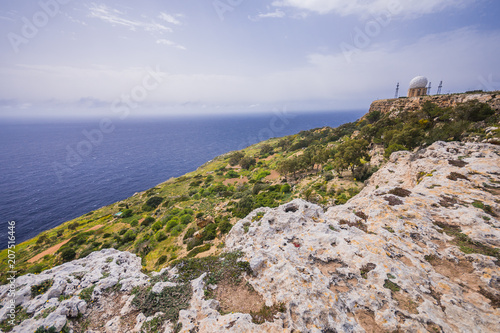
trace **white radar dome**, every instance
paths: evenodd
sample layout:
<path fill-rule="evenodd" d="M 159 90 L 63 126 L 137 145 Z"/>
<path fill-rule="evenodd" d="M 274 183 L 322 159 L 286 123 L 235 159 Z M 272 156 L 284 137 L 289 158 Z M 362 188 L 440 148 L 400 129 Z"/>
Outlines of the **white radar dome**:
<path fill-rule="evenodd" d="M 426 87 L 428 83 L 428 79 L 426 77 L 422 76 L 418 76 L 416 77 L 410 81 L 410 89 L 419 88 L 424 88 Z"/>

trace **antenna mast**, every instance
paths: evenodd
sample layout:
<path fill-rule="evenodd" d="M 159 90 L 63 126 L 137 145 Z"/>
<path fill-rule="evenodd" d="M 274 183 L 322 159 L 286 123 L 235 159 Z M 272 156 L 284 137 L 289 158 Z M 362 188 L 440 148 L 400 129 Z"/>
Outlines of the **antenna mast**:
<path fill-rule="evenodd" d="M 395 96 L 394 98 L 397 99 L 399 96 L 399 83 L 398 81 L 396 89 Z"/>
<path fill-rule="evenodd" d="M 438 95 L 442 94 L 441 93 L 442 88 L 443 84 L 443 81 L 440 81 L 440 83 L 438 87 L 437 94 Z"/>
<path fill-rule="evenodd" d="M 431 87 L 431 82 L 429 82 L 429 84 L 427 88 L 427 95 L 430 95 Z"/>

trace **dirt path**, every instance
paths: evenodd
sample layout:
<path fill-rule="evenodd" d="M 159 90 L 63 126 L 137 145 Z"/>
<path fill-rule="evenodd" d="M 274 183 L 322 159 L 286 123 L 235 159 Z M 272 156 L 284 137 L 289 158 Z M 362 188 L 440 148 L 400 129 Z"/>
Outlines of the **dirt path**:
<path fill-rule="evenodd" d="M 279 179 L 281 176 L 277 171 L 273 170 L 272 169 L 270 175 L 266 176 L 265 179 L 271 181 Z"/>
<path fill-rule="evenodd" d="M 71 238 L 51 247 L 37 255 L 27 261 L 30 263 L 34 263 L 38 261 L 44 257 L 46 255 L 52 255 L 56 253 L 60 248 L 68 242 Z M 91 231 L 96 230 L 104 226 L 102 225 L 97 225 L 85 231 Z"/>

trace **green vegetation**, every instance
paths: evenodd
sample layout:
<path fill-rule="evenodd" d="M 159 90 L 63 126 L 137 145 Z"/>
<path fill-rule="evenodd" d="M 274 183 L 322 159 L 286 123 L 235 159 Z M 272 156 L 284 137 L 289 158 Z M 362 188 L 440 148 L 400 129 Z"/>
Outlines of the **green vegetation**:
<path fill-rule="evenodd" d="M 448 235 L 454 238 L 453 243 L 458 246 L 460 250 L 464 253 L 469 254 L 475 253 L 482 254 L 488 256 L 494 257 L 498 260 L 500 260 L 500 250 L 497 248 L 491 247 L 482 243 L 473 240 L 468 236 L 462 233 L 460 227 L 448 224 L 436 222 L 434 223 L 439 227 Z"/>
<path fill-rule="evenodd" d="M 391 290 L 392 292 L 396 292 L 400 291 L 400 286 L 395 283 L 389 280 L 390 279 L 385 279 L 384 287 Z"/>
<path fill-rule="evenodd" d="M 274 316 L 278 313 L 283 313 L 287 310 L 286 309 L 285 303 L 279 303 L 269 307 L 265 305 L 259 310 L 260 311 L 250 313 L 252 317 L 252 322 L 256 324 L 262 324 L 267 321 L 270 322 L 274 321 Z"/>
<path fill-rule="evenodd" d="M 316 128 L 286 137 L 268 140 L 245 149 L 220 156 L 184 176 L 169 180 L 153 188 L 111 205 L 98 209 L 41 234 L 33 239 L 18 245 L 16 268 L 19 274 L 35 273 L 106 248 L 114 248 L 134 253 L 141 257 L 145 271 L 152 270 L 197 248 L 209 244 L 223 244 L 225 235 L 237 221 L 258 207 L 276 207 L 295 198 L 303 198 L 324 206 L 344 204 L 361 190 L 364 182 L 378 167 L 370 164 L 369 149 L 376 146 L 385 150 L 385 157 L 398 150 L 410 150 L 439 141 L 478 139 L 486 138 L 486 128 L 495 125 L 500 119 L 486 104 L 473 101 L 456 107 L 442 108 L 427 102 L 420 110 L 412 112 L 400 112 L 397 117 L 374 111 L 357 121 L 334 128 Z M 47 255 L 34 264 L 27 262 L 30 258 L 64 241 L 68 241 L 53 255 Z M 6 283 L 7 250 L 0 252 L 0 281 Z M 395 189 L 393 193 L 384 197 L 392 205 L 401 204 L 404 191 Z M 478 207 L 494 217 L 494 211 L 490 206 Z M 458 158 L 450 163 L 459 167 L 465 164 Z M 432 176 L 432 172 L 419 175 L 417 181 Z M 460 174 L 456 173 L 449 176 L 462 182 Z M 355 226 L 364 231 L 364 223 Z M 500 138 L 500 130 L 492 133 Z M 119 218 L 114 216 L 118 212 L 122 213 Z M 216 254 L 223 249 L 216 247 Z"/>
<path fill-rule="evenodd" d="M 179 313 L 180 310 L 187 309 L 192 295 L 191 285 L 187 282 L 180 285 L 171 287 L 166 287 L 158 294 L 152 292 L 150 288 L 142 288 L 136 292 L 136 295 L 132 302 L 132 304 L 148 317 L 158 312 L 162 312 L 165 314 L 163 320 L 170 320 L 173 322 L 177 322 Z"/>
<path fill-rule="evenodd" d="M 188 253 L 186 257 L 187 258 L 191 258 L 196 256 L 197 254 L 208 251 L 211 247 L 211 244 L 206 244 L 195 248 Z"/>
<path fill-rule="evenodd" d="M 4 332 L 9 332 L 16 326 L 23 322 L 23 321 L 32 317 L 32 315 L 28 314 L 25 309 L 18 305 L 15 309 L 15 314 L 14 325 L 11 325 L 11 320 L 13 320 L 9 317 L 1 322 L 0 323 L 0 329 Z"/>
<path fill-rule="evenodd" d="M 85 301 L 89 304 L 92 300 L 92 296 L 95 286 L 96 285 L 92 285 L 92 286 L 86 288 L 81 291 L 79 295 L 79 298 Z"/>
<path fill-rule="evenodd" d="M 39 295 L 43 294 L 50 289 L 50 288 L 53 284 L 53 280 L 52 279 L 48 279 L 40 283 L 41 284 L 31 286 L 31 297 L 34 298 Z"/>

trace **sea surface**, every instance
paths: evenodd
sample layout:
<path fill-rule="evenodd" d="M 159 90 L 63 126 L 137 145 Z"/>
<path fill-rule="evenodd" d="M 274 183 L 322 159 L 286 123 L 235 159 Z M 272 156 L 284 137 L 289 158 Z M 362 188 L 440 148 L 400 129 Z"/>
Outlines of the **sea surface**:
<path fill-rule="evenodd" d="M 289 113 L 279 112 L 259 115 L 195 117 L 131 120 L 121 121 L 115 118 L 108 122 L 98 120 L 4 121 L 0 126 L 0 248 L 7 248 L 8 221 L 16 221 L 16 243 L 27 240 L 46 230 L 91 211 L 131 196 L 136 192 L 143 191 L 167 180 L 195 170 L 201 165 L 219 155 L 243 148 L 266 139 L 294 134 L 304 130 L 327 126 L 334 127 L 360 118 L 367 111 Z"/>

